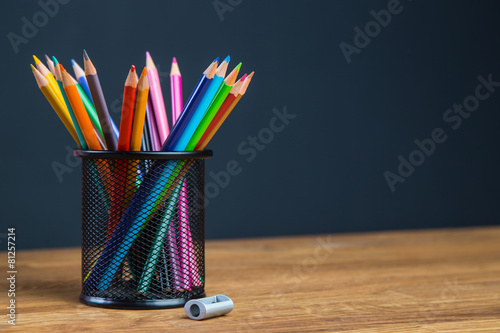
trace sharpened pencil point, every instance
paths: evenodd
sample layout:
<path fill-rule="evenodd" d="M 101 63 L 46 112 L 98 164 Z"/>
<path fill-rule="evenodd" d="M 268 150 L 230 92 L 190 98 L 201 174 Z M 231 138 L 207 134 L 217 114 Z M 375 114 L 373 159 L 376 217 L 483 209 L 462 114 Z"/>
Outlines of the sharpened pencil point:
<path fill-rule="evenodd" d="M 239 71 L 241 67 L 242 63 L 241 62 L 234 68 L 237 69 Z"/>
<path fill-rule="evenodd" d="M 171 62 L 176 63 L 177 63 L 176 57 L 173 57 L 173 61 Z"/>
<path fill-rule="evenodd" d="M 146 51 L 146 58 L 151 58 L 151 56 L 149 52 L 150 51 Z"/>
<path fill-rule="evenodd" d="M 247 76 L 247 73 L 245 73 L 240 79 L 239 81 L 241 82 L 244 81 Z"/>
<path fill-rule="evenodd" d="M 84 54 L 84 58 L 85 60 L 89 60 L 89 57 L 85 49 L 83 50 Z"/>
<path fill-rule="evenodd" d="M 213 62 L 214 63 L 218 63 L 220 59 L 218 56 Z"/>
<path fill-rule="evenodd" d="M 53 61 L 55 66 L 59 64 L 59 63 L 55 57 L 56 56 L 51 57 L 53 58 Z"/>
<path fill-rule="evenodd" d="M 142 75 L 147 76 L 147 69 L 148 68 L 144 67 L 142 72 L 141 75 L 142 77 Z"/>
<path fill-rule="evenodd" d="M 37 66 L 40 62 L 40 60 L 34 55 L 33 54 L 33 58 L 35 62 L 36 65 L 37 63 Z"/>
<path fill-rule="evenodd" d="M 132 65 L 130 70 L 131 72 L 135 72 L 135 68 L 136 70 L 135 65 Z"/>
<path fill-rule="evenodd" d="M 32 70 L 32 72 L 35 72 L 36 69 L 31 63 L 30 66 Z"/>
<path fill-rule="evenodd" d="M 229 55 L 224 59 L 224 63 L 225 62 L 229 63 L 230 61 L 230 56 Z"/>
<path fill-rule="evenodd" d="M 75 64 L 75 60 L 73 59 L 71 59 L 71 63 L 73 67 Z"/>

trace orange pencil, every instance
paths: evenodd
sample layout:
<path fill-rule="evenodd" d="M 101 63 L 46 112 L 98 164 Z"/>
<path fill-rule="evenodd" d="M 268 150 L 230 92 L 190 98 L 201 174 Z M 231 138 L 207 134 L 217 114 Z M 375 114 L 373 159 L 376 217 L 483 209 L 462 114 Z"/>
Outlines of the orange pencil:
<path fill-rule="evenodd" d="M 122 151 L 126 151 L 130 150 L 131 139 L 135 104 L 138 81 L 137 73 L 136 73 L 134 64 L 132 65 L 126 80 L 125 84 L 121 118 L 117 150 Z"/>
<path fill-rule="evenodd" d="M 101 146 L 98 139 L 84 105 L 79 94 L 77 89 L 73 81 L 62 65 L 61 67 L 61 72 L 63 83 L 64 90 L 67 96 L 71 106 L 79 124 L 85 139 L 88 145 L 91 150 L 101 150 Z"/>
<path fill-rule="evenodd" d="M 147 76 L 147 68 L 144 68 L 143 70 L 137 86 L 137 94 L 135 107 L 133 119 L 133 123 L 131 139 L 130 150 L 133 151 L 140 151 L 141 149 L 142 138 L 144 130 L 144 126 L 146 110 L 147 102 L 149 94 L 149 84 Z"/>

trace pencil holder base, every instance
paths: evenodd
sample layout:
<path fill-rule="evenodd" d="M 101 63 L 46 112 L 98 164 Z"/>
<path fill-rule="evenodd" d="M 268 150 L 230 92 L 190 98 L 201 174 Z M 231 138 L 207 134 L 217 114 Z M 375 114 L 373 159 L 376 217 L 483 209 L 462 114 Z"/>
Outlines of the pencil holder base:
<path fill-rule="evenodd" d="M 91 306 L 105 308 L 119 309 L 142 310 L 163 309 L 183 307 L 190 299 L 202 298 L 206 296 L 204 293 L 191 298 L 185 298 L 162 300 L 152 300 L 132 301 L 122 300 L 124 301 L 113 300 L 105 299 L 107 298 L 94 297 L 81 294 L 80 297 L 80 301 L 84 304 Z"/>

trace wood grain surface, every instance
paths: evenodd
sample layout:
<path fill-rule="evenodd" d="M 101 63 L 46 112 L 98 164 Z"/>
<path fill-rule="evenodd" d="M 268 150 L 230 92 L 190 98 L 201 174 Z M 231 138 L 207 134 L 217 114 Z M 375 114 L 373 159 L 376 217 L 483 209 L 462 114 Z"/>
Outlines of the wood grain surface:
<path fill-rule="evenodd" d="M 68 332 L 75 331 L 124 332 L 129 331 L 152 332 L 178 331 L 209 332 L 421 332 L 500 332 L 500 227 L 484 227 L 479 228 L 350 234 L 215 241 L 206 243 L 206 292 L 208 296 L 224 294 L 233 299 L 236 308 L 228 315 L 203 321 L 194 321 L 187 318 L 182 308 L 159 310 L 119 310 L 91 307 L 80 303 L 78 299 L 80 291 L 80 249 L 17 251 L 16 309 L 17 318 L 15 327 L 7 324 L 6 307 L 8 285 L 5 278 L 1 278 L 2 311 L 0 330 L 16 332 Z M 7 270 L 7 255 L 2 251 L 0 268 L 4 277 Z"/>

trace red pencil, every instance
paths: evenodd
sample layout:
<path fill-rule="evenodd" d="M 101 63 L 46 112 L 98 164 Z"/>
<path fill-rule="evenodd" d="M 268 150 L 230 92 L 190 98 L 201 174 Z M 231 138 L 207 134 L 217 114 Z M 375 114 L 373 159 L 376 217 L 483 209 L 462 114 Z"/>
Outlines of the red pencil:
<path fill-rule="evenodd" d="M 134 65 L 132 65 L 126 80 L 125 84 L 121 118 L 117 150 L 122 151 L 128 151 L 130 148 L 131 137 L 133 124 L 133 120 L 137 87 L 138 81 L 138 77 Z"/>

